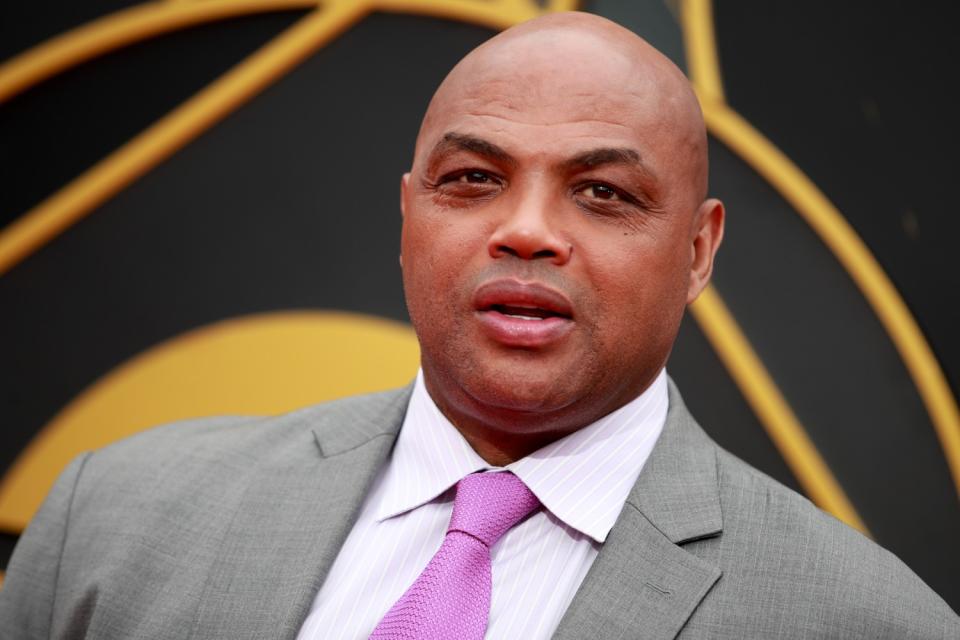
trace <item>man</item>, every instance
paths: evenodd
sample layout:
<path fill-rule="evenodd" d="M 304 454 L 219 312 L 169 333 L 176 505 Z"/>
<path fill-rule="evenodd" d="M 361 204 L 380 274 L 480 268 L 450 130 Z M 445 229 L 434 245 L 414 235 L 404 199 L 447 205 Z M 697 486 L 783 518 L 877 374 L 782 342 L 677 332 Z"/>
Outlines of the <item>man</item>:
<path fill-rule="evenodd" d="M 724 206 L 706 195 L 706 135 L 697 102 L 681 72 L 645 42 L 607 20 L 583 14 L 558 14 L 508 30 L 468 55 L 440 86 L 425 115 L 410 173 L 402 177 L 402 265 L 409 312 L 421 344 L 422 369 L 412 389 L 335 402 L 277 418 L 204 420 L 155 430 L 76 460 L 65 472 L 17 547 L 0 600 L 0 628 L 14 638 L 461 638 L 912 638 L 960 638 L 957 615 L 896 558 L 719 448 L 698 428 L 663 371 L 684 309 L 706 286 L 723 232 Z"/>

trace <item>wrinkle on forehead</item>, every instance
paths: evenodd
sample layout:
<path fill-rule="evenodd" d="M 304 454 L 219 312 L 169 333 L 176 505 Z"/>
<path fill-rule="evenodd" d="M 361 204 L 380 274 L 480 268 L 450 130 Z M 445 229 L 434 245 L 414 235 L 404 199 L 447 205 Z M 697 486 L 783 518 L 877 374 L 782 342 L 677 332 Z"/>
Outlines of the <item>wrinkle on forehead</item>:
<path fill-rule="evenodd" d="M 612 128 L 623 129 L 629 129 L 631 125 L 617 120 L 596 118 L 594 110 L 581 114 L 577 117 L 566 117 L 562 119 L 553 119 L 542 117 L 535 118 L 527 111 L 518 109 L 506 110 L 495 110 L 496 105 L 491 105 L 490 101 L 486 101 L 474 110 L 466 108 L 463 113 L 458 115 L 464 118 L 498 120 L 508 123 L 516 123 L 534 127 L 557 127 L 567 125 L 576 125 L 601 124 Z M 508 111 L 508 116 L 502 111 Z"/>
<path fill-rule="evenodd" d="M 452 122 L 464 117 L 499 118 L 530 125 L 555 126 L 595 120 L 602 113 L 606 124 L 653 132 L 659 140 L 651 142 L 662 150 L 660 161 L 687 176 L 702 199 L 706 192 L 706 133 L 699 105 L 686 77 L 669 59 L 632 32 L 606 19 L 591 14 L 573 12 L 547 15 L 511 28 L 479 46 L 456 65 L 437 90 L 426 112 L 417 141 L 417 157 L 435 144 Z"/>

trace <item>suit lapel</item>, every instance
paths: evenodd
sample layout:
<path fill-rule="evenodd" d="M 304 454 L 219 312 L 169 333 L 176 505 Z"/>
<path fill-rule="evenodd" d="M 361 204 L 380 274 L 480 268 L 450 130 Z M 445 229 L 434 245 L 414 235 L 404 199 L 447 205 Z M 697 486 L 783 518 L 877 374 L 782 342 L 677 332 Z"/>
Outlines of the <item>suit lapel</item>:
<path fill-rule="evenodd" d="M 689 541 L 718 535 L 722 529 L 716 462 L 716 448 L 691 417 L 671 380 L 670 387 L 670 407 L 663 432 L 629 496 L 622 512 L 559 626 L 554 638 L 634 638 L 673 639 L 721 574 L 718 568 L 685 551 L 681 545 Z"/>
<path fill-rule="evenodd" d="M 309 409 L 258 427 L 275 430 L 289 440 L 261 454 L 242 492 L 206 584 L 191 638 L 295 638 L 307 615 L 313 599 L 353 525 L 369 486 L 389 454 L 407 407 L 410 389 L 359 400 L 351 399 L 317 409 Z"/>

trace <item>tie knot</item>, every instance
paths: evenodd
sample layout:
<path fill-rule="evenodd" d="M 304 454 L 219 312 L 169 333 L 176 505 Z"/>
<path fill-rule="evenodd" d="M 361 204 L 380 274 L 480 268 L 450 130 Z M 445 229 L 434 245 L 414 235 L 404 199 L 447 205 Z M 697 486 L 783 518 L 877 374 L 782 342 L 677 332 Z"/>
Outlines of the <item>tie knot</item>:
<path fill-rule="evenodd" d="M 539 506 L 540 502 L 519 478 L 510 472 L 497 472 L 495 473 L 477 473 L 466 476 L 458 482 L 452 515 L 448 531 L 461 531 L 481 540 L 487 547 L 491 547 L 508 530 Z"/>

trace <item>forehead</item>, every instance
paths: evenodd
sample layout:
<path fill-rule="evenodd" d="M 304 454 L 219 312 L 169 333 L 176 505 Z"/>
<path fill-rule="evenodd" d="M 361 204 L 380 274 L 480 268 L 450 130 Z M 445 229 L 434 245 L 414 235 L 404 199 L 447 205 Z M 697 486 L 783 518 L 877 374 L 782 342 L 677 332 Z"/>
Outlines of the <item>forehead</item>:
<path fill-rule="evenodd" d="M 540 39 L 525 42 L 523 47 L 505 47 L 468 60 L 455 70 L 436 96 L 421 133 L 422 151 L 432 148 L 449 130 L 496 138 L 500 144 L 515 147 L 514 151 L 561 152 L 569 147 L 626 146 L 646 149 L 646 156 L 663 144 L 664 133 L 677 130 L 668 123 L 672 111 L 668 92 L 664 91 L 662 75 L 654 65 L 640 63 L 626 52 L 583 39 L 564 42 Z"/>

